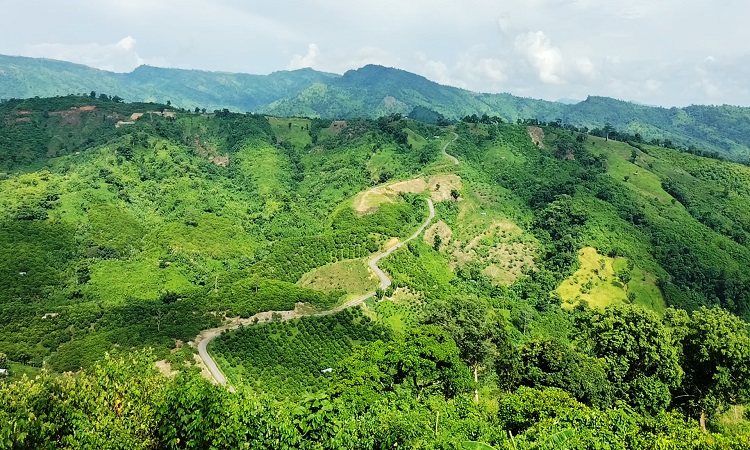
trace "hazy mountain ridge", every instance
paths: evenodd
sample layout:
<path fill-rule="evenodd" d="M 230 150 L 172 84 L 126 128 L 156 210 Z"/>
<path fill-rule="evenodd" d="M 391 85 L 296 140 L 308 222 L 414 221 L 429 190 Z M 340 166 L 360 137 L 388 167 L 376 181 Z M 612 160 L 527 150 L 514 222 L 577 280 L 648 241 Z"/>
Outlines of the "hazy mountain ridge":
<path fill-rule="evenodd" d="M 547 122 L 557 120 L 580 127 L 600 128 L 609 123 L 619 130 L 651 138 L 668 139 L 683 147 L 694 146 L 705 151 L 715 151 L 734 160 L 746 160 L 750 155 L 750 108 L 730 106 L 692 106 L 681 108 L 654 107 L 603 97 L 592 96 L 579 103 L 571 104 L 519 97 L 505 93 L 498 94 L 478 93 L 433 82 L 424 77 L 403 70 L 370 65 L 338 75 L 307 69 L 283 71 L 262 75 L 161 68 L 142 66 L 129 73 L 115 73 L 95 69 L 82 65 L 46 59 L 0 56 L 0 99 L 63 95 L 93 91 L 117 95 L 129 101 L 166 102 L 188 109 L 199 108 L 257 112 L 280 116 L 302 116 L 332 118 L 376 117 L 394 113 L 407 114 L 417 106 L 428 108 L 450 119 L 476 114 L 496 115 L 513 122 L 519 119 L 535 118 Z"/>

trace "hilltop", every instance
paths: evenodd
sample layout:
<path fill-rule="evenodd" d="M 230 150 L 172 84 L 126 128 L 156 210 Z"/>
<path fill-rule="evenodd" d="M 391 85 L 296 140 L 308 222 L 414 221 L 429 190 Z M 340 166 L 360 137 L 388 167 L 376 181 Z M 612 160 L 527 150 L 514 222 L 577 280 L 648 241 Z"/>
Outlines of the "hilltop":
<path fill-rule="evenodd" d="M 691 106 L 683 108 L 651 107 L 603 97 L 592 97 L 575 104 L 544 101 L 505 94 L 478 93 L 439 84 L 403 70 L 370 65 L 338 75 L 306 69 L 275 72 L 269 75 L 255 75 L 162 68 L 142 66 L 129 73 L 113 73 L 67 62 L 20 57 L 0 56 L 0 98 L 48 97 L 75 93 L 104 92 L 121 97 L 128 101 L 167 102 L 188 109 L 200 108 L 262 113 L 280 116 L 299 116 L 331 119 L 374 118 L 393 113 L 408 115 L 421 108 L 449 120 L 457 120 L 470 114 L 498 116 L 509 122 L 532 119 L 548 122 L 556 121 L 577 127 L 602 128 L 609 124 L 622 131 L 641 135 L 648 140 L 658 138 L 686 148 L 693 147 L 704 152 L 716 152 L 732 160 L 746 161 L 750 156 L 750 109 L 730 106 Z"/>

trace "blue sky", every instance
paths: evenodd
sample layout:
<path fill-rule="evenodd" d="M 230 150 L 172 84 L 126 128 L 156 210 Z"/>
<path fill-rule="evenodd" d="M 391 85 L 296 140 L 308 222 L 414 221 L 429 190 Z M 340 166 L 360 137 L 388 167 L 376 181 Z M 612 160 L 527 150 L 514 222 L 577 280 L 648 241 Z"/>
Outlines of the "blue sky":
<path fill-rule="evenodd" d="M 319 0 L 266 2 L 231 0 L 200 1 L 196 0 L 40 0 L 33 2 L 9 2 L 3 6 L 3 26 L 0 53 L 61 59 L 115 71 L 129 71 L 140 64 L 196 69 L 258 73 L 306 67 L 338 73 L 372 63 L 406 69 L 441 83 L 484 92 L 508 92 L 522 96 L 550 99 L 583 99 L 588 95 L 601 95 L 668 107 L 695 104 L 733 104 L 750 106 L 750 28 L 744 23 L 750 15 L 750 2 L 737 0 L 637 0 L 621 1 L 599 0 L 378 0 Z"/>

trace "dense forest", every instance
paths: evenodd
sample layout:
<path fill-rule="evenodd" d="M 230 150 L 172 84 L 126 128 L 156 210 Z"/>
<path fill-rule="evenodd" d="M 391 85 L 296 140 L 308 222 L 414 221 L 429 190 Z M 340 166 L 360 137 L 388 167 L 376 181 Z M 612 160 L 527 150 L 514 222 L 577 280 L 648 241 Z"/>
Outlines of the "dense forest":
<path fill-rule="evenodd" d="M 0 448 L 505 448 L 742 449 L 750 447 L 750 424 L 744 410 L 750 399 L 750 167 L 665 146 L 668 137 L 647 139 L 621 128 L 592 129 L 530 119 L 512 123 L 477 111 L 456 122 L 420 110 L 417 120 L 393 113 L 374 119 L 285 118 L 124 101 L 117 96 L 93 92 L 85 95 L 5 101 L 0 108 L 0 298 L 0 398 Z M 242 317 L 249 325 L 223 334 L 208 346 L 230 386 L 207 382 L 193 343 L 200 332 Z M 425 198 L 435 203 L 435 215 L 423 233 L 378 263 L 393 283 L 383 290 L 368 266 L 369 258 L 414 234 L 428 215 Z M 367 292 L 375 293 L 360 305 L 320 316 Z M 275 312 L 269 321 L 256 320 L 262 312 Z M 296 312 L 286 321 L 279 312 Z M 459 159 L 456 165 L 441 150 Z"/>

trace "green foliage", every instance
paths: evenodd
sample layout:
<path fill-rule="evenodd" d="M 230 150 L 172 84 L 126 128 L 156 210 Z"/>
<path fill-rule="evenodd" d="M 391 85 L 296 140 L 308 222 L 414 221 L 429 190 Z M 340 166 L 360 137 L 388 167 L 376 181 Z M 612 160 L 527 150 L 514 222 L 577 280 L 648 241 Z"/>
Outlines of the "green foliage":
<path fill-rule="evenodd" d="M 683 359 L 682 364 L 685 371 L 685 381 L 677 392 L 680 403 L 686 406 L 686 410 L 696 418 L 703 414 L 711 416 L 726 411 L 730 405 L 744 404 L 750 399 L 750 340 L 747 323 L 719 308 L 702 308 L 693 312 L 690 320 L 679 323 L 679 333 L 684 334 L 682 341 Z"/>
<path fill-rule="evenodd" d="M 202 330 L 220 325 L 221 318 L 292 309 L 301 301 L 309 314 L 334 307 L 347 292 L 320 292 L 293 284 L 312 269 L 325 270 L 333 262 L 368 257 L 392 238 L 406 239 L 426 217 L 424 197 L 408 193 L 361 215 L 351 208 L 354 197 L 381 182 L 444 173 L 446 164 L 437 160 L 439 137 L 452 133 L 389 113 L 379 120 L 330 121 L 271 118 L 222 110 L 208 116 L 174 110 L 176 117 L 148 116 L 104 134 L 82 122 L 74 127 L 69 155 L 52 158 L 36 154 L 34 161 L 45 169 L 0 175 L 0 323 L 0 347 L 16 375 L 0 384 L 0 403 L 14 405 L 0 413 L 0 447 L 238 448 L 393 448 L 455 448 L 465 441 L 484 442 L 497 448 L 655 448 L 741 448 L 747 441 L 738 425 L 736 435 L 703 434 L 683 415 L 710 417 L 748 398 L 748 343 L 746 323 L 729 312 L 699 307 L 718 304 L 747 317 L 747 249 L 744 237 L 750 177 L 742 166 L 637 143 L 638 147 L 576 134 L 556 123 L 544 128 L 544 142 L 534 146 L 525 127 L 495 121 L 489 113 L 454 126 L 459 137 L 450 150 L 462 163 L 449 169 L 462 178 L 460 191 L 435 206 L 444 226 L 438 249 L 420 236 L 379 263 L 394 283 L 362 308 L 284 322 L 275 314 L 271 323 L 251 325 L 218 338 L 212 349 L 238 392 L 233 395 L 196 377 L 189 346 L 170 354 L 177 341 L 189 342 Z M 613 275 L 632 305 L 616 308 L 563 310 L 555 289 L 575 272 L 583 246 L 613 260 Z M 453 260 L 462 249 L 486 256 L 500 245 L 521 243 L 533 259 L 509 286 L 494 283 L 478 260 Z M 93 103 L 89 96 L 8 103 L 9 112 L 29 108 L 36 119 L 55 129 L 57 116 L 44 117 L 37 108 Z M 97 115 L 141 112 L 154 106 L 124 104 L 95 93 Z M 75 375 L 24 380 L 20 373 L 33 366 L 60 371 L 84 369 Z M 159 377 L 150 364 L 163 357 L 181 372 L 173 382 Z M 151 346 L 155 354 L 100 361 L 112 348 L 127 352 Z M 669 303 L 695 312 L 665 311 L 658 299 L 643 299 L 658 289 Z M 518 230 L 510 237 L 484 233 L 499 226 Z M 652 306 L 663 317 L 633 305 Z"/>
<path fill-rule="evenodd" d="M 492 409 L 457 397 L 447 401 L 438 390 L 415 392 L 411 388 L 372 398 L 366 397 L 361 382 L 383 374 L 386 388 L 400 387 L 389 381 L 396 372 L 382 357 L 388 355 L 401 367 L 408 361 L 423 380 L 449 370 L 450 365 L 437 371 L 429 363 L 457 357 L 457 348 L 434 340 L 441 335 L 425 329 L 402 341 L 376 344 L 345 362 L 351 376 L 340 377 L 329 391 L 295 401 L 275 401 L 245 388 L 233 393 L 215 386 L 191 371 L 167 379 L 154 370 L 152 354 L 140 352 L 107 358 L 75 376 L 68 374 L 53 377 L 44 371 L 40 377 L 0 384 L 0 448 L 36 449 L 57 448 L 274 448 L 285 449 L 448 448 L 462 448 L 468 440 L 477 448 L 529 449 L 550 448 L 605 448 L 742 449 L 750 442 L 746 435 L 730 436 L 701 432 L 697 425 L 672 412 L 645 417 L 627 409 L 593 409 L 581 404 L 560 390 L 522 388 L 500 397 Z M 421 350 L 419 356 L 402 347 L 407 341 Z"/>
<path fill-rule="evenodd" d="M 608 377 L 605 364 L 606 359 L 598 359 L 590 357 L 567 344 L 558 340 L 551 339 L 546 341 L 533 340 L 526 343 L 520 348 L 517 359 L 521 366 L 518 370 L 519 384 L 531 387 L 541 388 L 552 387 L 562 389 L 566 391 L 577 400 L 588 405 L 603 408 L 612 405 L 611 391 L 611 381 Z"/>
<path fill-rule="evenodd" d="M 327 375 L 321 371 L 331 368 L 335 374 L 340 370 L 341 361 L 350 355 L 356 348 L 373 341 L 390 339 L 390 331 L 381 325 L 373 322 L 358 309 L 349 309 L 333 315 L 317 317 L 306 317 L 288 322 L 265 324 L 243 328 L 237 331 L 222 335 L 212 346 L 212 350 L 231 364 L 230 372 L 245 379 L 258 390 L 298 397 L 306 392 L 311 393 L 321 390 L 327 383 Z"/>
<path fill-rule="evenodd" d="M 602 359 L 607 378 L 611 384 L 615 398 L 624 400 L 641 411 L 655 413 L 665 409 L 669 405 L 671 398 L 670 391 L 682 383 L 683 371 L 679 364 L 679 355 L 670 329 L 666 327 L 656 314 L 634 306 L 609 306 L 604 311 L 590 310 L 580 313 L 576 319 L 585 347 L 589 347 L 594 356 Z"/>

